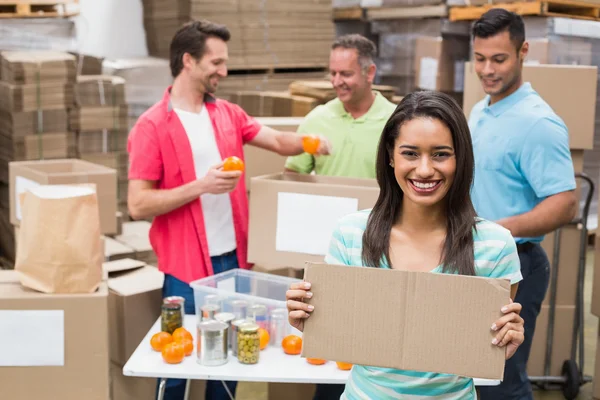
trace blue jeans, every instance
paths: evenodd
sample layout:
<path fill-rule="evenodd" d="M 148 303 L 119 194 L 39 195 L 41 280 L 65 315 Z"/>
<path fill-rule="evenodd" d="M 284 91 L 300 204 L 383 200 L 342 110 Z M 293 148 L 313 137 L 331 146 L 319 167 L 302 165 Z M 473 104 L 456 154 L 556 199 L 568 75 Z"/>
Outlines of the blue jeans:
<path fill-rule="evenodd" d="M 524 320 L 524 341 L 511 359 L 507 360 L 505 366 L 504 380 L 499 386 L 491 387 L 479 387 L 480 400 L 533 400 L 533 395 L 526 369 L 536 324 L 536 320 L 541 308 L 542 303 L 545 297 L 549 282 L 550 268 L 548 259 L 544 250 L 539 244 L 528 244 L 519 247 L 519 256 L 523 278 L 519 285 L 515 301 L 522 305 L 521 316 Z"/>
<path fill-rule="evenodd" d="M 170 275 L 165 275 L 163 290 L 163 297 L 174 296 L 182 296 L 185 300 L 185 314 L 195 314 L 195 306 L 193 289 L 186 283 Z M 234 251 L 220 256 L 210 257 L 215 275 L 232 269 L 239 268 L 236 252 Z M 165 388 L 164 400 L 180 400 L 184 399 L 186 381 L 179 379 L 168 379 Z M 231 400 L 221 381 L 209 380 L 206 383 L 206 400 Z M 226 381 L 225 383 L 234 397 L 236 392 L 237 382 L 233 381 Z M 158 388 L 159 380 L 157 384 L 157 392 Z"/>

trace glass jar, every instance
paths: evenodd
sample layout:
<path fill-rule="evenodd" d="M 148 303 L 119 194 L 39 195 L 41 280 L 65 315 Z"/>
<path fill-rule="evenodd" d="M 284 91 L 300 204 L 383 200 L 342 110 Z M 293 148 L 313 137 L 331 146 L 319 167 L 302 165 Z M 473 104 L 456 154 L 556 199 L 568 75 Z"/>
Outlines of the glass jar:
<path fill-rule="evenodd" d="M 161 331 L 167 332 L 171 334 L 178 328 L 183 327 L 182 309 L 182 305 L 178 303 L 167 303 L 162 305 L 161 312 Z"/>
<path fill-rule="evenodd" d="M 251 322 L 240 325 L 239 327 L 237 339 L 238 343 L 238 350 L 237 355 L 239 363 L 248 364 L 254 364 L 258 363 L 260 354 L 260 341 L 258 332 L 259 326 Z"/>
<path fill-rule="evenodd" d="M 283 308 L 277 308 L 279 309 L 274 309 L 271 313 L 270 325 L 269 329 L 270 339 L 270 344 L 274 346 L 280 346 L 284 338 L 289 334 L 289 330 L 290 326 L 288 320 L 288 314 L 287 309 Z"/>

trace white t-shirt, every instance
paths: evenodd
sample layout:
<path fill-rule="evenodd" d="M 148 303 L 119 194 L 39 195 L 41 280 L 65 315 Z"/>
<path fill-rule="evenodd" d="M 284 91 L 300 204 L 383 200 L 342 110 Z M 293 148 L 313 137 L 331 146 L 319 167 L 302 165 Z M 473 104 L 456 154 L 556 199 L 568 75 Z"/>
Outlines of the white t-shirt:
<path fill-rule="evenodd" d="M 210 256 L 217 256 L 231 251 L 236 248 L 235 232 L 233 222 L 232 208 L 229 193 L 223 194 L 204 194 L 200 196 Z M 185 130 L 190 143 L 195 167 L 196 177 L 199 179 L 205 176 L 210 167 L 222 161 L 216 142 L 214 132 L 210 118 L 204 105 L 199 113 L 193 113 L 179 109 L 175 110 Z"/>

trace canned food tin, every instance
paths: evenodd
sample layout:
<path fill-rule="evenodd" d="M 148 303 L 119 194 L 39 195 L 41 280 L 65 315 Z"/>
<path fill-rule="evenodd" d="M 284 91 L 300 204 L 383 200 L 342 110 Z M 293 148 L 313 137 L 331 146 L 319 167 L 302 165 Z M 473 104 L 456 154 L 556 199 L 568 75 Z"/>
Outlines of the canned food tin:
<path fill-rule="evenodd" d="M 268 330 L 268 319 L 267 306 L 260 304 L 253 304 L 248 310 L 247 314 L 248 318 L 253 320 L 259 327 Z"/>
<path fill-rule="evenodd" d="M 248 302 L 243 300 L 233 300 L 230 304 L 232 309 L 232 313 L 234 314 L 236 319 L 241 319 L 246 318 L 247 314 L 248 304 Z"/>
<path fill-rule="evenodd" d="M 216 366 L 225 364 L 228 360 L 227 328 L 227 324 L 223 322 L 212 319 L 198 323 L 197 328 L 197 362 L 202 365 L 209 366 Z"/>
<path fill-rule="evenodd" d="M 201 310 L 202 320 L 210 319 L 214 319 L 214 315 L 220 312 L 220 306 L 216 304 L 207 304 L 203 306 L 202 305 Z"/>
<path fill-rule="evenodd" d="M 239 331 L 237 335 L 238 347 L 238 353 L 237 357 L 239 362 L 245 364 L 254 364 L 258 363 L 260 354 L 260 341 L 258 332 L 259 326 L 256 324 L 251 322 L 247 322 L 239 326 Z"/>
<path fill-rule="evenodd" d="M 167 332 L 171 334 L 178 328 L 183 327 L 183 322 L 181 308 L 182 310 L 182 305 L 177 303 L 168 303 L 162 305 L 161 310 L 161 331 Z"/>
<path fill-rule="evenodd" d="M 271 313 L 271 317 L 269 327 L 270 340 L 270 344 L 276 346 L 281 346 L 282 341 L 289 333 L 289 329 L 288 316 L 287 309 L 283 308 L 274 309 Z"/>
<path fill-rule="evenodd" d="M 236 357 L 237 357 L 238 353 L 238 339 L 239 327 L 243 324 L 249 322 L 245 319 L 238 319 L 233 321 L 232 320 L 231 326 L 232 336 L 233 340 L 231 344 L 232 355 Z"/>
<path fill-rule="evenodd" d="M 216 314 L 215 314 L 214 318 L 218 321 L 226 323 L 228 327 L 227 330 L 228 344 L 228 348 L 231 349 L 234 337 L 233 339 L 233 333 L 232 329 L 231 324 L 235 318 L 234 313 L 221 312 Z"/>

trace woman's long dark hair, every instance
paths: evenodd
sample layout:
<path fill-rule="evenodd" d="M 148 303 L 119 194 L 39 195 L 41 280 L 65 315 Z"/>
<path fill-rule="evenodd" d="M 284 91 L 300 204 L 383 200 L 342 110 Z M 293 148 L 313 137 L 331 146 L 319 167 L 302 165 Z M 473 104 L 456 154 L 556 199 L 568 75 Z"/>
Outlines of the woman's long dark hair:
<path fill-rule="evenodd" d="M 474 246 L 473 233 L 476 222 L 476 214 L 470 196 L 474 170 L 474 156 L 469 128 L 465 117 L 459 105 L 449 96 L 439 92 L 428 91 L 410 93 L 399 104 L 385 125 L 379 143 L 376 164 L 376 175 L 380 190 L 379 197 L 370 214 L 363 237 L 362 259 L 366 266 L 379 267 L 384 260 L 392 268 L 389 249 L 391 229 L 396 217 L 401 209 L 403 194 L 394 174 L 394 169 L 389 165 L 395 151 L 395 142 L 399 135 L 401 126 L 406 122 L 416 118 L 430 118 L 439 120 L 449 128 L 452 136 L 456 160 L 456 171 L 454 181 L 445 198 L 447 210 L 447 232 L 443 247 L 441 261 L 444 272 L 457 273 L 463 275 L 474 275 Z"/>

